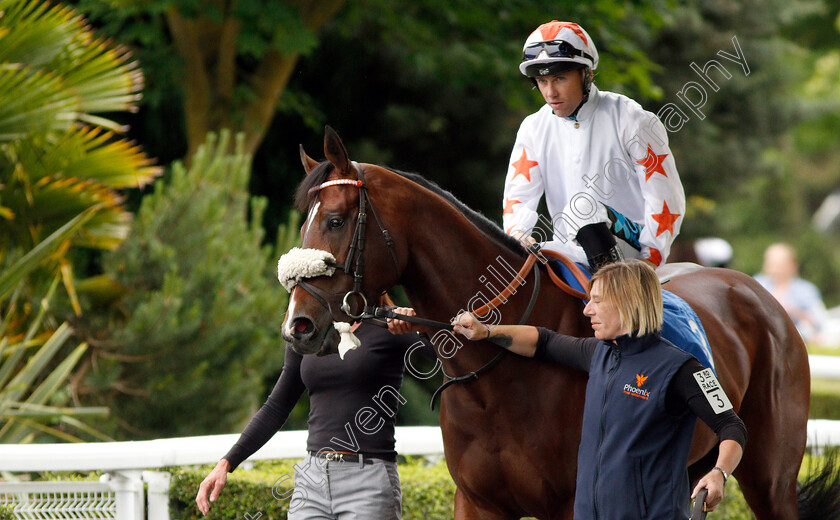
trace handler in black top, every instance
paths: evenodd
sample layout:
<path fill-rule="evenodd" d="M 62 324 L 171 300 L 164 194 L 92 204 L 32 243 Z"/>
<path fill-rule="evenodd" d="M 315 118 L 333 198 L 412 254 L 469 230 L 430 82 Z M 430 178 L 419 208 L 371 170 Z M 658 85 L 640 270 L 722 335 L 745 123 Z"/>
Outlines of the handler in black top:
<path fill-rule="evenodd" d="M 289 519 L 331 519 L 360 518 L 401 519 L 401 492 L 396 463 L 395 438 L 395 416 L 399 405 L 406 401 L 399 393 L 402 382 L 405 352 L 419 341 L 424 343 L 421 353 L 434 358 L 431 343 L 415 334 L 393 334 L 386 329 L 363 323 L 354 330 L 362 345 L 347 354 L 343 360 L 336 355 L 322 356 L 301 356 L 287 346 L 283 370 L 268 399 L 247 425 L 237 442 L 202 482 L 195 501 L 205 516 L 226 483 L 227 474 L 266 443 L 282 426 L 304 391 L 309 391 L 310 402 L 307 449 L 310 453 L 295 469 L 295 487 L 289 504 Z M 388 328 L 398 333 L 410 330 L 407 323 L 393 319 Z M 397 308 L 396 312 L 414 315 L 413 309 Z"/>
<path fill-rule="evenodd" d="M 706 422 L 721 440 L 716 467 L 700 480 L 690 496 L 707 487 L 706 510 L 714 510 L 722 498 L 725 481 L 740 462 L 746 440 L 746 430 L 711 371 L 703 367 L 696 359 L 660 337 L 662 322 L 662 300 L 660 284 L 653 270 L 642 261 L 632 260 L 604 266 L 594 275 L 590 283 L 589 301 L 583 313 L 591 319 L 595 338 L 576 338 L 529 326 L 503 325 L 487 326 L 468 313 L 463 313 L 454 319 L 456 331 L 471 339 L 489 339 L 518 354 L 562 363 L 589 373 L 583 419 L 574 510 L 576 519 L 634 520 L 643 519 L 671 520 L 688 518 L 689 484 L 686 468 L 696 417 Z"/>

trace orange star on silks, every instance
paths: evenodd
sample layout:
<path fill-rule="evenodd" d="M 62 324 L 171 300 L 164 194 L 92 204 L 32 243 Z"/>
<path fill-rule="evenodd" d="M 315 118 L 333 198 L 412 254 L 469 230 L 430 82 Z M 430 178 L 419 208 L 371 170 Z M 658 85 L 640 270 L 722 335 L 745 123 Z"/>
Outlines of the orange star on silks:
<path fill-rule="evenodd" d="M 662 256 L 660 251 L 654 248 L 650 248 L 650 255 L 648 259 L 650 261 L 656 265 L 657 267 L 661 264 L 662 260 Z"/>
<path fill-rule="evenodd" d="M 523 148 L 521 157 L 516 161 L 510 164 L 515 168 L 515 172 L 512 180 L 516 178 L 519 175 L 523 175 L 530 183 L 530 169 L 535 166 L 539 164 L 537 161 L 532 161 L 527 158 L 526 150 Z"/>
<path fill-rule="evenodd" d="M 578 24 L 570 22 L 562 22 L 556 20 L 543 24 L 539 28 L 539 29 L 544 41 L 554 40 L 563 28 L 567 28 L 573 31 L 576 35 L 580 37 L 583 42 L 588 45 L 588 42 L 585 34 Z"/>
<path fill-rule="evenodd" d="M 667 178 L 667 174 L 663 167 L 663 160 L 670 154 L 656 155 L 649 144 L 648 145 L 647 150 L 647 156 L 644 158 L 635 162 L 645 167 L 646 175 L 645 179 L 646 181 L 655 173 L 660 173 Z"/>
<path fill-rule="evenodd" d="M 512 210 L 513 205 L 522 203 L 518 200 L 513 200 L 505 199 L 504 205 L 503 216 L 509 213 L 512 214 L 513 212 L 513 208 Z"/>
<path fill-rule="evenodd" d="M 663 202 L 663 209 L 661 214 L 653 214 L 652 218 L 659 223 L 656 235 L 657 237 L 666 231 L 670 231 L 673 236 L 673 223 L 682 215 L 678 214 L 674 214 L 670 213 L 667 202 Z"/>

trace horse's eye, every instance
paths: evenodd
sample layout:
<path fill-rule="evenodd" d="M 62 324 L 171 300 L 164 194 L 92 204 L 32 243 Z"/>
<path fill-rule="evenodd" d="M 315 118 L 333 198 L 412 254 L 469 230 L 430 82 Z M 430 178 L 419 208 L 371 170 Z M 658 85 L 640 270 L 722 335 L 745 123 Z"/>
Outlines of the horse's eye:
<path fill-rule="evenodd" d="M 342 218 L 338 217 L 331 217 L 328 221 L 328 227 L 331 229 L 336 229 L 341 227 L 344 225 L 344 221 Z"/>

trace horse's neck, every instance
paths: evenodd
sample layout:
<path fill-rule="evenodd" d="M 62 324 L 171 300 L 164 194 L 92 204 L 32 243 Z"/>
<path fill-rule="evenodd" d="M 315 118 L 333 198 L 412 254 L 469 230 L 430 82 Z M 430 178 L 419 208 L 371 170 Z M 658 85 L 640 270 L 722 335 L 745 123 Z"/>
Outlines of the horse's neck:
<path fill-rule="evenodd" d="M 409 264 L 403 284 L 418 315 L 447 322 L 462 310 L 474 310 L 496 297 L 514 278 L 524 263 L 524 258 L 504 245 L 496 244 L 468 223 L 459 227 L 460 219 L 447 225 L 433 226 L 417 231 L 417 236 L 412 237 L 412 247 Z M 529 322 L 555 329 L 561 328 L 572 335 L 582 332 L 579 304 L 547 281 L 541 285 L 540 293 L 546 301 L 551 301 L 552 305 L 536 309 Z M 509 300 L 499 308 L 499 313 L 490 317 L 490 324 L 500 314 L 502 324 L 517 324 L 526 311 L 534 287 L 533 273 Z M 498 352 L 498 348 L 476 343 L 472 348 L 459 349 L 458 355 L 442 361 L 454 370 L 474 370 Z M 466 347 L 470 344 L 458 336 L 448 341 L 461 341 Z"/>
<path fill-rule="evenodd" d="M 491 299 L 511 281 L 525 260 L 506 248 L 497 246 L 469 224 L 463 230 L 456 226 L 430 227 L 420 232 L 421 237 L 414 239 L 408 268 L 403 283 L 412 299 L 412 303 L 417 310 L 441 319 L 454 317 L 460 310 L 466 310 L 469 300 Z"/>

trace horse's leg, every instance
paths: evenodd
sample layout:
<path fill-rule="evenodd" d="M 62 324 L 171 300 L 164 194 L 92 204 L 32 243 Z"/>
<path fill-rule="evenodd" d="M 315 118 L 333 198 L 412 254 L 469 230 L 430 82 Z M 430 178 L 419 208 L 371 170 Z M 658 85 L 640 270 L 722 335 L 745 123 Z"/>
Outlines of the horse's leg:
<path fill-rule="evenodd" d="M 465 495 L 460 489 L 456 489 L 454 504 L 454 520 L 471 520 L 475 519 L 486 520 L 509 520 L 521 518 L 516 516 L 512 516 L 496 513 L 479 508 L 470 502 Z M 555 513 L 545 517 L 545 520 L 574 520 L 572 502 L 560 505 Z"/>
<path fill-rule="evenodd" d="M 456 490 L 454 502 L 454 520 L 511 520 L 513 517 L 481 509 L 467 499 L 464 493 L 458 488 Z"/>
<path fill-rule="evenodd" d="M 746 500 L 758 520 L 786 520 L 798 518 L 796 486 L 798 473 L 805 448 L 808 405 L 808 384 L 792 381 L 788 373 L 780 377 L 771 388 L 767 377 L 762 377 L 765 381 L 753 381 L 739 412 L 748 429 L 748 439 L 743 458 L 735 473 Z M 753 372 L 754 378 L 761 372 Z"/>
<path fill-rule="evenodd" d="M 778 435 L 768 431 L 773 428 L 765 423 L 766 430 L 750 430 L 748 443 L 742 460 L 735 473 L 746 500 L 758 520 L 786 520 L 798 518 L 796 488 L 797 476 L 803 451 L 793 443 L 780 442 Z"/>

